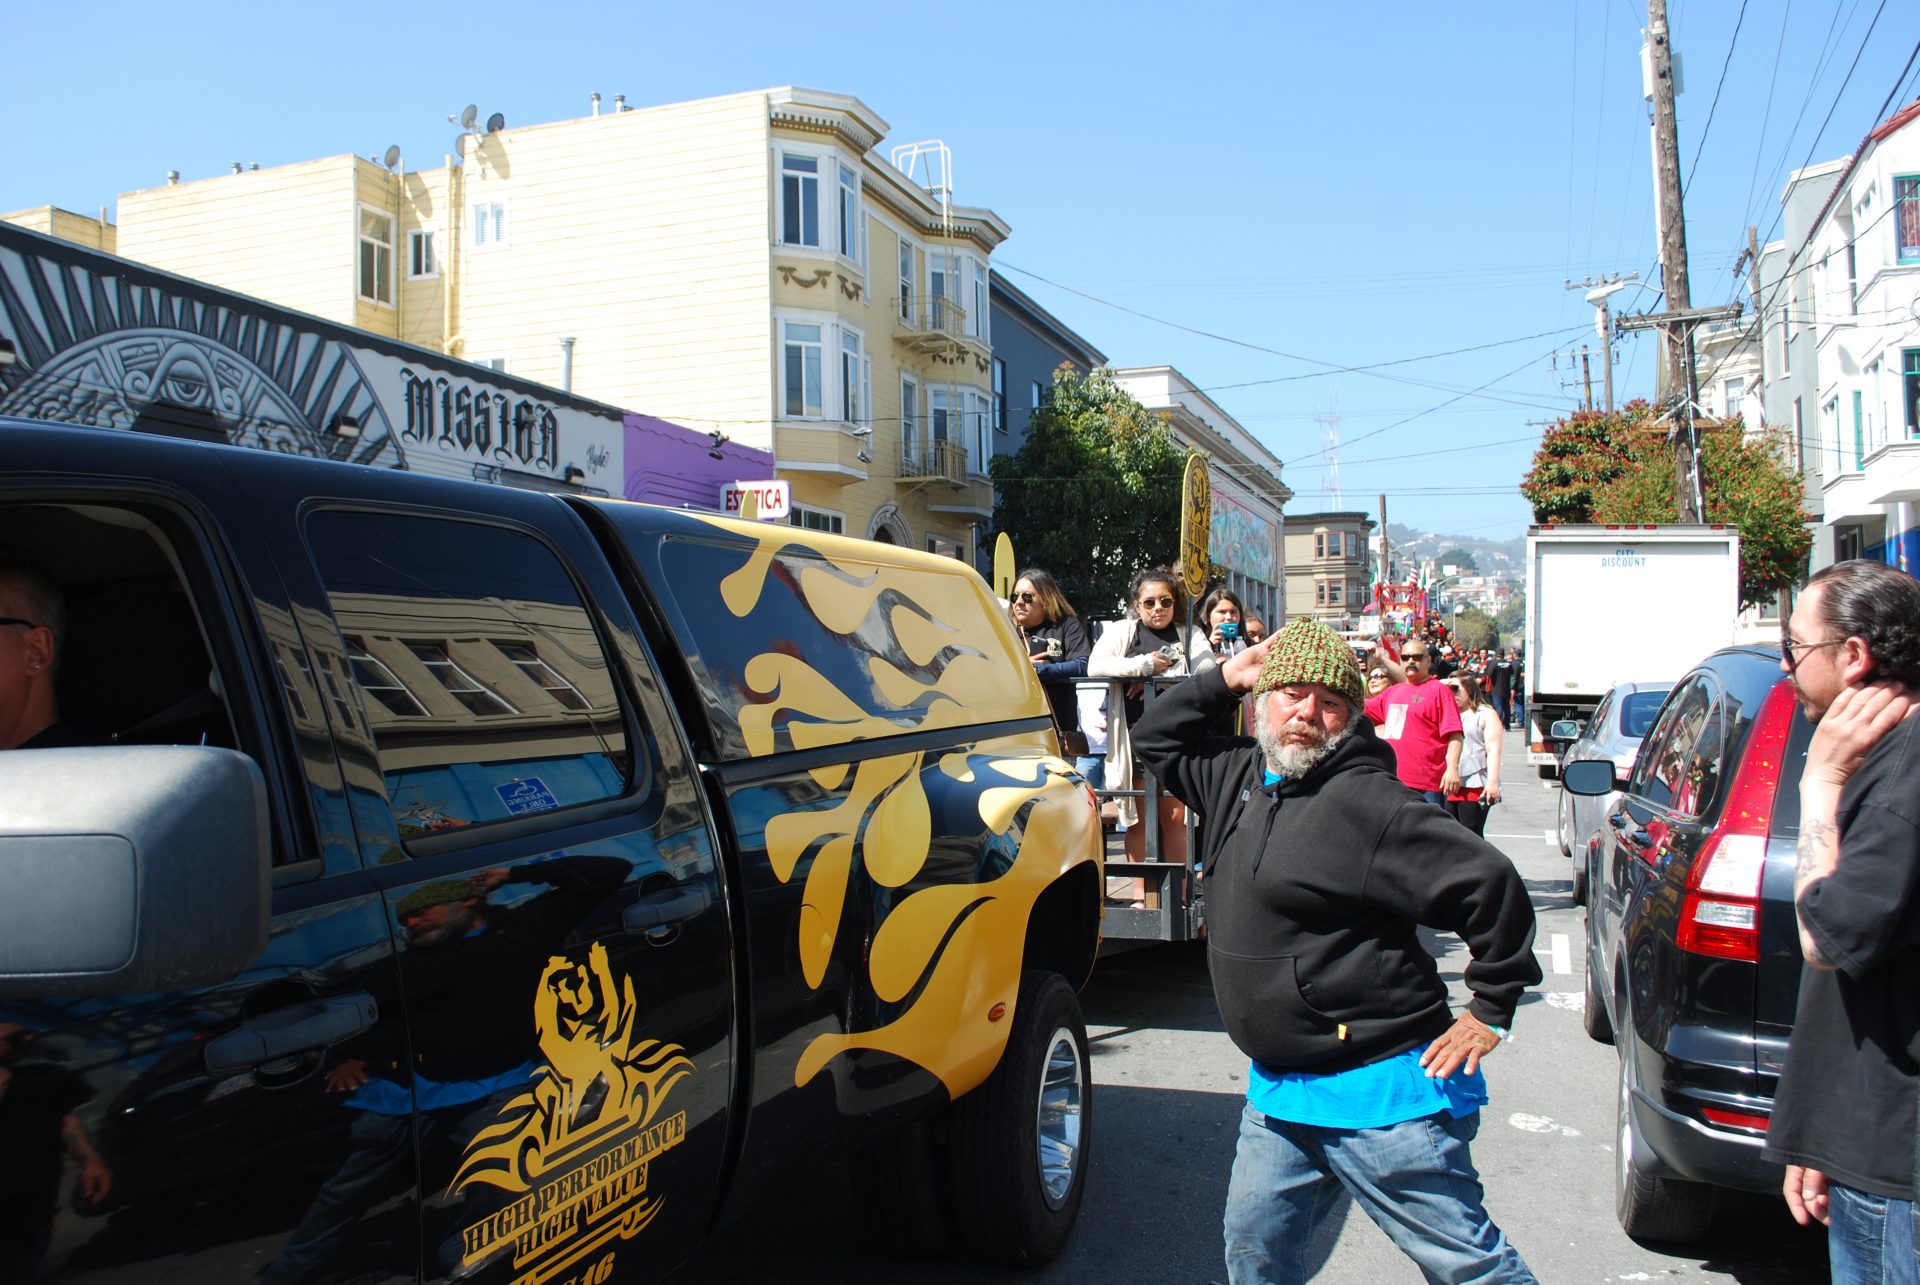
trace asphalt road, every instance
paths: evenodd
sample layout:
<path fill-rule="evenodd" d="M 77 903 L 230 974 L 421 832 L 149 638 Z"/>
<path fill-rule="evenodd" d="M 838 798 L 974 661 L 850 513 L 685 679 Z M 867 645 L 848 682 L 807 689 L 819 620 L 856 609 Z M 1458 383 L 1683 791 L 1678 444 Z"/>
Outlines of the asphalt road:
<path fill-rule="evenodd" d="M 727 1230 L 674 1282 L 779 1282 L 797 1285 L 883 1281 L 931 1285 L 1005 1278 L 1043 1285 L 1122 1285 L 1223 1280 L 1219 1223 L 1248 1067 L 1221 1030 L 1201 947 L 1150 947 L 1103 959 L 1081 998 L 1093 1043 L 1097 1132 L 1081 1219 L 1067 1251 L 1047 1269 L 1015 1276 L 954 1261 L 906 1262 L 869 1249 L 843 1173 L 819 1175 Z M 1569 867 L 1554 839 L 1557 786 L 1537 781 L 1517 732 L 1506 741 L 1505 802 L 1490 815 L 1487 834 L 1515 863 L 1533 895 L 1545 982 L 1524 1000 L 1512 1039 L 1485 1062 L 1492 1097 L 1474 1147 L 1491 1211 L 1543 1282 L 1721 1280 L 1766 1285 L 1826 1280 L 1825 1242 L 1793 1225 L 1778 1197 L 1721 1198 L 1709 1241 L 1685 1250 L 1635 1244 L 1619 1230 L 1612 1207 L 1617 1059 L 1612 1048 L 1591 1042 L 1581 1030 L 1583 911 L 1571 905 Z M 1413 1267 L 1363 1214 L 1341 1204 L 1314 1248 L 1322 1281 L 1380 1283 L 1419 1279 Z M 1444 935 L 1433 942 L 1443 972 L 1457 990 L 1466 955 L 1459 941 Z"/>

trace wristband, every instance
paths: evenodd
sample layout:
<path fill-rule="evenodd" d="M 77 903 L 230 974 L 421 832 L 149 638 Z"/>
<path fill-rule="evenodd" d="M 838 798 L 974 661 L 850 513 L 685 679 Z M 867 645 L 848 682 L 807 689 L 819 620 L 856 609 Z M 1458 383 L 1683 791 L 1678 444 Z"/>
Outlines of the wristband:
<path fill-rule="evenodd" d="M 1511 1037 L 1509 1028 L 1491 1024 L 1483 1023 L 1491 1031 L 1503 1042 L 1510 1041 Z"/>

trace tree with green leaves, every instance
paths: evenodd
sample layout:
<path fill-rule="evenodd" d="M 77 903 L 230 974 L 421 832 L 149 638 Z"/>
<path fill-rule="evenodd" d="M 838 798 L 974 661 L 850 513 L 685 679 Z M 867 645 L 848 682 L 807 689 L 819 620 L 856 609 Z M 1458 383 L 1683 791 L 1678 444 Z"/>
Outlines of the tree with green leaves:
<path fill-rule="evenodd" d="M 1479 569 L 1472 553 L 1461 547 L 1455 546 L 1442 553 L 1435 559 L 1436 565 L 1442 568 L 1453 566 L 1462 574 L 1478 574 Z"/>
<path fill-rule="evenodd" d="M 1100 617 L 1120 610 L 1134 572 L 1153 565 L 1173 565 L 1179 553 L 1181 488 L 1188 451 L 1175 443 L 1161 418 L 1124 391 L 1105 368 L 1080 377 L 1064 366 L 1055 372 L 1050 394 L 1034 413 L 1023 448 L 990 461 L 997 494 L 994 526 L 1010 537 L 1018 564 L 1048 569 L 1083 616 Z"/>
<path fill-rule="evenodd" d="M 1484 648 L 1490 649 L 1497 645 L 1498 633 L 1494 618 L 1478 608 L 1467 608 L 1457 612 L 1452 629 L 1455 646 L 1469 650 Z"/>
<path fill-rule="evenodd" d="M 1646 402 L 1634 401 L 1616 413 L 1580 412 L 1548 429 L 1520 489 L 1533 506 L 1536 521 L 1560 523 L 1676 523 L 1674 448 Z M 1706 522 L 1736 525 L 1741 537 L 1740 597 L 1743 607 L 1770 602 L 1800 575 L 1811 541 L 1803 506 L 1804 482 L 1781 435 L 1772 432 L 1747 434 L 1739 417 L 1701 430 L 1700 469 Z"/>

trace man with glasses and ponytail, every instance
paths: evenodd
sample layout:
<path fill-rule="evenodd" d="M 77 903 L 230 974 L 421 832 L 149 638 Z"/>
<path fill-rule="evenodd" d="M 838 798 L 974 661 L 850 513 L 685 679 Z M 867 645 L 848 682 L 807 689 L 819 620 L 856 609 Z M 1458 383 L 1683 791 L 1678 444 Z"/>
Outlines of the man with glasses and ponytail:
<path fill-rule="evenodd" d="M 60 725 L 54 683 L 65 624 L 64 599 L 57 585 L 15 549 L 0 545 L 0 750 L 47 747 L 70 744 Z"/>
<path fill-rule="evenodd" d="M 1797 1013 L 1765 1145 L 1767 1157 L 1786 1164 L 1783 1194 L 1796 1220 L 1826 1224 L 1832 1280 L 1839 1282 L 1914 1281 L 1916 1077 L 1920 1075 L 1920 719 L 1909 717 L 1920 704 L 1920 581 L 1883 563 L 1854 560 L 1827 567 L 1811 579 L 1782 634 L 1782 669 L 1794 684 L 1804 715 L 1817 724 L 1799 781 L 1800 817 L 1794 892 L 1803 966 Z"/>

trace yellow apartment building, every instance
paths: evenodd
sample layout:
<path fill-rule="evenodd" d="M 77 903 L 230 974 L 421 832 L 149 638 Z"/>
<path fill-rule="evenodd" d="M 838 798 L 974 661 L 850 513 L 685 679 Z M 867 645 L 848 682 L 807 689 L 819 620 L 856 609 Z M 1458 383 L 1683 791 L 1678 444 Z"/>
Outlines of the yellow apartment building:
<path fill-rule="evenodd" d="M 1369 537 L 1376 523 L 1362 511 L 1339 511 L 1288 515 L 1284 519 L 1288 617 L 1309 616 L 1339 630 L 1356 630 L 1367 605 L 1372 601 L 1372 572 Z"/>
<path fill-rule="evenodd" d="M 954 204 L 951 155 L 937 143 L 878 151 L 889 126 L 856 97 L 788 87 L 602 114 L 546 124 L 466 129 L 441 165 L 416 169 L 345 155 L 126 192 L 119 198 L 117 226 L 49 210 L 5 217 L 99 246 L 140 262 L 627 408 L 771 451 L 794 496 L 794 523 L 951 553 L 970 561 L 991 511 L 992 355 L 988 300 L 991 255 L 1011 231 L 994 211 Z"/>

